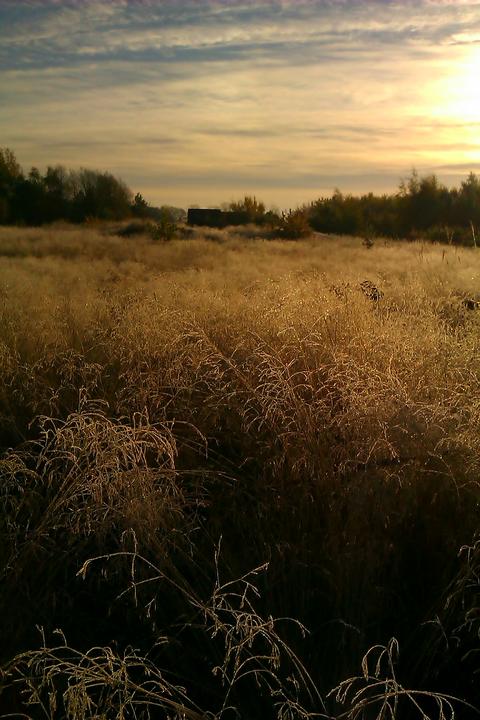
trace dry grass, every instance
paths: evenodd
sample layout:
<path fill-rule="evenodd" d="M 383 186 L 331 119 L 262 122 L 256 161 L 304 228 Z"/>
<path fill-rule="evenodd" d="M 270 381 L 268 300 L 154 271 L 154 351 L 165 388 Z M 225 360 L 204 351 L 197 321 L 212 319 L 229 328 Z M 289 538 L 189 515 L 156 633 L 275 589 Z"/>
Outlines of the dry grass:
<path fill-rule="evenodd" d="M 50 696 L 43 717 L 148 717 L 205 717 L 232 718 L 234 706 L 241 717 L 377 717 L 448 716 L 452 694 L 474 703 L 473 678 L 478 665 L 475 613 L 478 584 L 478 479 L 480 448 L 480 313 L 461 304 L 480 288 L 480 256 L 472 249 L 389 242 L 366 249 L 359 239 L 315 236 L 300 242 L 268 241 L 227 231 L 193 231 L 188 238 L 161 244 L 144 237 L 120 238 L 99 229 L 8 229 L 0 230 L 0 330 L 1 560 L 0 605 L 5 622 L 3 657 L 10 679 L 30 694 L 33 717 Z M 36 624 L 48 633 L 61 626 L 72 645 L 37 650 Z M 382 663 L 356 680 L 354 674 L 370 646 L 381 645 Z M 377 303 L 365 296 L 359 284 L 368 279 L 384 292 Z M 24 713 L 27 706 L 10 686 L 3 696 Z M 272 620 L 293 617 L 310 631 L 304 637 L 293 624 Z M 398 671 L 396 661 L 392 636 L 399 639 L 402 650 Z M 84 578 L 78 572 L 92 557 L 100 557 Z M 416 686 L 430 691 L 422 696 L 403 689 Z M 252 582 L 250 569 L 263 567 Z M 221 536 L 222 554 L 214 554 Z"/>

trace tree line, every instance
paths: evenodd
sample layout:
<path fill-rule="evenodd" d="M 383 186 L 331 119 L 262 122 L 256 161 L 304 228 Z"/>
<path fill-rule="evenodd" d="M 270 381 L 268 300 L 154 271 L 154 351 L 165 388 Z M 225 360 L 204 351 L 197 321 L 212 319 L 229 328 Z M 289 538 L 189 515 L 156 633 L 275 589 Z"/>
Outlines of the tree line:
<path fill-rule="evenodd" d="M 433 240 L 469 244 L 476 243 L 477 228 L 480 228 L 480 180 L 472 171 L 458 188 L 446 188 L 433 173 L 422 177 L 414 170 L 408 179 L 402 181 L 396 193 L 379 196 L 372 193 L 360 196 L 344 195 L 337 189 L 330 198 L 322 198 L 303 209 L 312 228 L 320 232 L 359 235 L 366 237 L 382 236 L 414 239 L 420 237 Z"/>
<path fill-rule="evenodd" d="M 245 221 L 278 228 L 285 237 L 301 237 L 314 230 L 327 233 L 358 235 L 371 239 L 377 236 L 405 238 L 421 238 L 465 244 L 476 243 L 477 228 L 480 228 L 480 179 L 471 172 L 458 188 L 446 188 L 433 173 L 422 177 L 414 170 L 408 179 L 401 182 L 397 192 L 390 194 L 376 195 L 372 193 L 356 196 L 335 190 L 331 197 L 324 197 L 284 214 L 267 211 L 264 204 L 254 197 L 246 196 L 243 200 L 228 204 L 229 210 L 244 214 Z M 16 224 L 39 225 L 61 219 L 73 222 L 83 222 L 88 219 L 119 220 L 130 217 L 162 219 L 166 208 L 152 208 L 138 192 L 135 196 L 123 181 L 110 173 L 86 169 L 69 170 L 60 165 L 48 167 L 43 175 L 35 166 L 25 175 L 12 150 L 0 147 L 0 224 Z M 174 220 L 183 219 L 181 210 L 169 207 Z"/>
<path fill-rule="evenodd" d="M 35 166 L 25 175 L 14 154 L 9 148 L 0 149 L 0 224 L 16 224 L 39 225 L 61 219 L 77 222 L 82 222 L 90 218 L 117 220 L 130 216 L 135 210 L 135 205 L 145 201 L 139 195 L 135 201 L 131 191 L 123 181 L 115 177 L 111 173 L 85 169 L 76 171 L 67 169 L 60 165 L 48 167 L 43 175 Z"/>
<path fill-rule="evenodd" d="M 245 197 L 243 201 L 229 204 L 229 209 L 244 212 L 250 221 L 259 224 L 271 224 L 281 230 L 285 237 L 300 237 L 308 235 L 313 230 L 326 233 L 356 235 L 371 240 L 376 237 L 406 238 L 413 239 L 421 238 L 460 244 L 476 244 L 477 233 L 480 239 L 480 179 L 472 171 L 458 188 L 449 189 L 433 174 L 420 177 L 414 169 L 409 178 L 401 181 L 397 193 L 378 195 L 370 193 L 359 196 L 344 194 L 337 188 L 331 197 L 324 197 L 289 212 L 280 214 L 265 210 L 265 205 L 253 197 Z"/>

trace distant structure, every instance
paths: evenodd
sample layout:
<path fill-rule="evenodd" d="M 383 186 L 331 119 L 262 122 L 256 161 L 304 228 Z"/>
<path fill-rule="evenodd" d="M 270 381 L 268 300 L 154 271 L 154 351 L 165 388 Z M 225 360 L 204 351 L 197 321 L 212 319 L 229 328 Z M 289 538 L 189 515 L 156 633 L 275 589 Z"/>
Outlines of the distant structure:
<path fill-rule="evenodd" d="M 218 228 L 222 228 L 233 225 L 243 225 L 249 222 L 248 213 L 239 211 L 224 211 L 217 209 L 204 209 L 192 208 L 188 210 L 187 221 L 189 225 L 213 227 Z"/>

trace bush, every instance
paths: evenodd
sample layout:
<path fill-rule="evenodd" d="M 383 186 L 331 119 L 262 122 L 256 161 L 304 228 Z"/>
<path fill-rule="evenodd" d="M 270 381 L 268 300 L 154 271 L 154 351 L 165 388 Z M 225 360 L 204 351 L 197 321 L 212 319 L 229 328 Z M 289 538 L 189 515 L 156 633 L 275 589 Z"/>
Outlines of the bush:
<path fill-rule="evenodd" d="M 228 208 L 230 212 L 244 213 L 245 217 L 246 223 L 253 223 L 260 224 L 264 221 L 265 215 L 265 206 L 263 202 L 257 200 L 255 196 L 245 196 L 243 200 L 230 203 Z"/>
<path fill-rule="evenodd" d="M 286 213 L 282 213 L 281 223 L 279 228 L 282 236 L 289 239 L 298 239 L 303 238 L 311 234 L 311 228 L 308 219 L 307 211 L 303 208 L 299 208 L 295 210 L 290 210 Z"/>
<path fill-rule="evenodd" d="M 163 210 L 159 218 L 158 222 L 148 224 L 148 231 L 153 241 L 171 241 L 175 236 L 178 228 L 176 223 L 169 211 Z"/>

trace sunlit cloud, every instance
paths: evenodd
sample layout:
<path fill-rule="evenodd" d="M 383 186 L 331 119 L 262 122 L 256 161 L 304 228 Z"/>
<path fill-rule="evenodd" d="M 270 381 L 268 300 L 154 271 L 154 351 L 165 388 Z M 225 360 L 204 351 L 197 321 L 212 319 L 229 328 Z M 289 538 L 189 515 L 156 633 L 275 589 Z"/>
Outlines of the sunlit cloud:
<path fill-rule="evenodd" d="M 114 170 L 154 202 L 191 203 L 219 203 L 241 192 L 261 192 L 266 201 L 284 205 L 310 200 L 339 186 L 348 191 L 391 191 L 414 164 L 421 171 L 440 170 L 453 179 L 480 160 L 479 132 L 480 106 L 476 79 L 479 62 L 480 4 L 466 2 L 372 0 L 225 2 L 54 2 L 3 2 L 0 6 L 0 54 L 1 144 L 11 146 L 25 165 L 56 163 Z"/>

